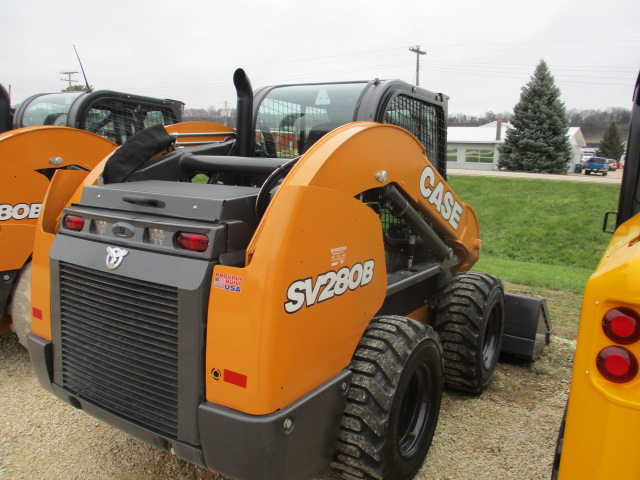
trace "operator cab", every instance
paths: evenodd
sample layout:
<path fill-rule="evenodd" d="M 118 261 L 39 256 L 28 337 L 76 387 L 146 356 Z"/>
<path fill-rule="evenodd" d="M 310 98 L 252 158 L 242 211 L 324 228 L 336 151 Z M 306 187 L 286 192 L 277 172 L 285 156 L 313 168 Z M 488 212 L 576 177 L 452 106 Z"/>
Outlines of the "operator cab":
<path fill-rule="evenodd" d="M 18 107 L 20 115 L 16 117 L 14 124 L 14 128 L 30 127 L 35 126 L 67 126 L 67 122 L 69 111 L 75 100 L 83 94 L 82 92 L 71 92 L 67 93 L 38 94 L 29 98 Z"/>
<path fill-rule="evenodd" d="M 354 83 L 299 85 L 274 87 L 267 92 L 260 103 L 256 116 L 256 156 L 264 156 L 280 158 L 292 158 L 305 152 L 323 135 L 340 126 L 354 121 L 357 114 L 356 110 L 360 99 L 367 85 L 367 81 Z"/>
<path fill-rule="evenodd" d="M 272 86 L 256 90 L 254 103 L 255 155 L 278 158 L 293 158 L 304 153 L 318 140 L 328 132 L 342 125 L 356 121 L 369 121 L 400 126 L 413 134 L 424 145 L 428 158 L 446 179 L 446 125 L 448 96 L 438 93 L 434 93 L 411 85 L 399 80 L 376 80 L 370 81 Z"/>
<path fill-rule="evenodd" d="M 624 166 L 621 190 L 615 227 L 616 228 L 626 221 L 640 212 L 640 75 L 639 73 L 634 90 L 630 127 Z M 606 228 L 607 218 L 605 218 L 605 226 Z"/>
<path fill-rule="evenodd" d="M 66 126 L 89 131 L 121 145 L 134 134 L 155 124 L 169 125 L 181 121 L 184 103 L 175 100 L 157 99 L 109 91 L 96 91 L 94 92 L 70 92 L 39 94 L 29 97 L 17 107 L 13 121 L 13 128 L 40 126 Z"/>
<path fill-rule="evenodd" d="M 640 75 L 639 73 L 636 83 L 634 91 L 630 126 L 626 152 L 624 156 L 625 160 L 617 211 L 606 212 L 603 221 L 603 231 L 607 233 L 614 233 L 618 227 L 634 216 L 640 213 Z"/>

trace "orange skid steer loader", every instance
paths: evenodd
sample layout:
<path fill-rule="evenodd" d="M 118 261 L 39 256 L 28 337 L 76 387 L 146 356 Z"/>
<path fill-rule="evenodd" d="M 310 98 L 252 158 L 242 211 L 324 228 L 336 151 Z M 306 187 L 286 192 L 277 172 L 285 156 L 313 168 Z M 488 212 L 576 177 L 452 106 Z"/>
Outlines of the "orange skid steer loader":
<path fill-rule="evenodd" d="M 26 337 L 30 329 L 32 311 L 30 302 L 31 257 L 36 224 L 46 194 L 55 172 L 59 170 L 91 171 L 99 162 L 135 133 L 153 124 L 175 124 L 181 120 L 183 104 L 177 101 L 151 98 L 109 91 L 40 94 L 31 96 L 12 111 L 8 92 L 0 85 L 0 225 L 0 306 L 0 332 L 10 327 L 16 332 L 21 343 L 26 346 Z M 57 183 L 56 189 L 48 193 L 63 205 L 77 187 L 77 181 L 70 184 Z"/>
<path fill-rule="evenodd" d="M 468 272 L 479 257 L 480 239 L 475 214 L 446 183 L 446 98 L 396 80 L 269 87 L 254 92 L 242 69 L 233 76 L 238 92 L 238 126 L 235 138 L 163 153 L 171 141 L 161 127 L 147 128 L 86 176 L 65 207 L 47 201 L 40 216 L 34 253 L 32 331 L 27 342 L 41 385 L 63 400 L 112 425 L 202 467 L 245 479 L 308 478 L 331 466 L 345 478 L 407 479 L 413 477 L 424 461 L 437 424 L 443 384 L 463 392 L 480 393 L 488 386 L 505 338 L 512 352 L 532 359 L 546 342 L 535 334 L 539 328 L 548 336 L 548 321 L 541 301 L 504 295 L 501 281 L 488 275 Z M 59 171 L 60 179 L 77 174 Z M 518 335 L 532 326 L 533 334 Z"/>

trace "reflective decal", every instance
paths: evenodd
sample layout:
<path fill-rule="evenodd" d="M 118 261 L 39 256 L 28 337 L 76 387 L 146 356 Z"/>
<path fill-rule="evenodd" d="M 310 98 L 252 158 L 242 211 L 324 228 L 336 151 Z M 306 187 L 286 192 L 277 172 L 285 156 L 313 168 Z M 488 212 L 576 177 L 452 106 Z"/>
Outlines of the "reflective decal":
<path fill-rule="evenodd" d="M 373 279 L 375 262 L 371 259 L 361 263 L 357 263 L 351 267 L 343 267 L 336 271 L 332 270 L 317 276 L 314 281 L 312 277 L 297 280 L 291 283 L 287 290 L 287 300 L 284 304 L 285 311 L 291 314 L 297 312 L 304 306 L 309 307 L 342 295 L 350 290 L 355 290 L 370 283 Z"/>
<path fill-rule="evenodd" d="M 42 203 L 35 203 L 31 204 L 23 203 L 19 203 L 15 205 L 7 204 L 0 204 L 0 221 L 4 221 L 12 219 L 17 220 L 30 219 L 34 219 L 38 218 L 42 207 Z"/>
<path fill-rule="evenodd" d="M 457 230 L 463 209 L 459 202 L 456 201 L 452 192 L 448 187 L 445 182 L 441 181 L 435 184 L 436 177 L 434 169 L 428 165 L 423 171 L 420 178 L 420 190 L 421 194 L 429 203 L 433 205 L 444 220 L 448 222 L 453 229 Z"/>

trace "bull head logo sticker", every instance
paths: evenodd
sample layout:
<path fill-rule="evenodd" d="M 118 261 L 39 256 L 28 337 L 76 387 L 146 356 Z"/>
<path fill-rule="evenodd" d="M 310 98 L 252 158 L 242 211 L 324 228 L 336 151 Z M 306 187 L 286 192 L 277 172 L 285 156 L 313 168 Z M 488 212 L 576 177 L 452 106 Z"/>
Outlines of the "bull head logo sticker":
<path fill-rule="evenodd" d="M 128 250 L 118 247 L 109 246 L 105 249 L 107 250 L 106 265 L 108 269 L 116 269 L 122 262 L 124 257 L 129 253 Z"/>

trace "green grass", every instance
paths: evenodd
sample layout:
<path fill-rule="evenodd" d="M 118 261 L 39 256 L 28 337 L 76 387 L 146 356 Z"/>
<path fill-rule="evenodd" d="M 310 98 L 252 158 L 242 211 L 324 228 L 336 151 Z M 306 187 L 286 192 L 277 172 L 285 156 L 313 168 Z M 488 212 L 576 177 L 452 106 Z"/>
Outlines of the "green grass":
<path fill-rule="evenodd" d="M 472 206 L 478 217 L 482 241 L 481 260 L 475 268 L 497 276 L 507 281 L 523 285 L 538 286 L 576 292 L 581 292 L 588 278 L 595 268 L 611 237 L 602 231 L 602 222 L 605 211 L 616 211 L 619 192 L 619 185 L 548 180 L 504 178 L 454 175 L 450 179 L 450 184 L 463 200 Z"/>
<path fill-rule="evenodd" d="M 593 273 L 593 269 L 578 267 L 541 264 L 505 259 L 493 256 L 483 255 L 474 268 L 476 270 L 489 273 L 511 283 L 535 287 L 543 287 L 577 293 L 581 293 L 589 276 Z"/>

